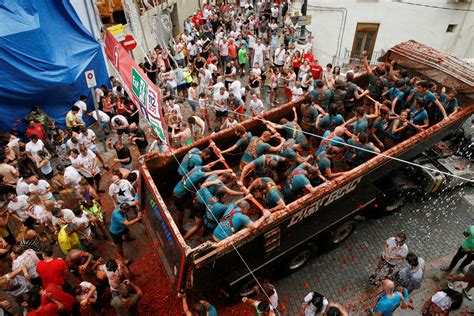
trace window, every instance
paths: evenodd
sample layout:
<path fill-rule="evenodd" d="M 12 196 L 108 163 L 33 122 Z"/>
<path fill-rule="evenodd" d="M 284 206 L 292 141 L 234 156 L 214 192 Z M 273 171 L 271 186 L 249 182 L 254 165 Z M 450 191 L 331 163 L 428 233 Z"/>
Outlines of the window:
<path fill-rule="evenodd" d="M 446 30 L 446 33 L 453 33 L 457 27 L 457 24 L 449 24 Z"/>
<path fill-rule="evenodd" d="M 372 56 L 375 43 L 377 36 L 379 25 L 378 23 L 358 23 L 356 28 L 353 45 L 352 47 L 351 58 L 357 58 L 357 59 L 361 58 L 361 54 L 364 50 L 368 52 L 368 59 L 370 60 Z"/>

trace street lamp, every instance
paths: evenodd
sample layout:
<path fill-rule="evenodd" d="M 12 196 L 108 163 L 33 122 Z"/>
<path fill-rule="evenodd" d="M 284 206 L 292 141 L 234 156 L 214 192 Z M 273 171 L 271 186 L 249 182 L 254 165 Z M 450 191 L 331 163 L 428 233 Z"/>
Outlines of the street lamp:
<path fill-rule="evenodd" d="M 306 35 L 306 27 L 305 23 L 302 23 L 301 27 L 300 25 L 300 35 L 298 39 L 298 44 L 303 45 L 307 44 L 306 43 L 307 38 Z M 307 14 L 307 1 L 309 0 L 303 0 L 303 3 L 301 9 L 301 16 L 306 16 Z"/>

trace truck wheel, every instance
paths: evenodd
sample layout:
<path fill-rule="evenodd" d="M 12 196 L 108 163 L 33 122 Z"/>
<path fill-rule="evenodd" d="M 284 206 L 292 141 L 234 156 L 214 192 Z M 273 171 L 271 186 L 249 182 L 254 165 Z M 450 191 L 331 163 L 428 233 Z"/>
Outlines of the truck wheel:
<path fill-rule="evenodd" d="M 304 247 L 302 247 L 298 250 L 289 255 L 286 260 L 283 267 L 283 272 L 286 274 L 290 274 L 294 272 L 306 264 L 311 258 L 312 254 L 316 252 L 316 246 L 311 244 Z"/>
<path fill-rule="evenodd" d="M 242 297 L 249 296 L 253 294 L 254 294 L 253 288 L 256 284 L 256 282 L 253 278 L 251 279 L 240 287 L 239 291 L 239 295 Z M 260 278 L 259 280 L 258 278 L 259 282 L 261 282 Z"/>
<path fill-rule="evenodd" d="M 395 212 L 401 209 L 405 202 L 405 193 L 403 192 L 398 192 L 391 196 L 386 197 L 385 206 L 383 210 L 385 214 L 390 214 Z"/>
<path fill-rule="evenodd" d="M 345 240 L 351 235 L 355 228 L 355 222 L 351 220 L 345 222 L 332 232 L 330 236 L 329 243 L 332 246 L 336 246 L 343 242 Z"/>

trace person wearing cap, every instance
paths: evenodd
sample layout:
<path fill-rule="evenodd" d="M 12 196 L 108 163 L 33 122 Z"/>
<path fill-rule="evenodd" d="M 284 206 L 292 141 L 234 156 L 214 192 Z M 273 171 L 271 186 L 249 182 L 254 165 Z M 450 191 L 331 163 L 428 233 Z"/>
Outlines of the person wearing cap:
<path fill-rule="evenodd" d="M 142 215 L 140 211 L 136 218 L 132 220 L 128 220 L 126 215 L 130 209 L 130 205 L 126 203 L 122 203 L 119 208 L 114 210 L 112 214 L 111 219 L 109 231 L 118 254 L 120 258 L 124 258 L 123 245 L 124 236 L 128 240 L 132 240 L 130 234 L 129 227 L 133 225 L 142 219 Z"/>

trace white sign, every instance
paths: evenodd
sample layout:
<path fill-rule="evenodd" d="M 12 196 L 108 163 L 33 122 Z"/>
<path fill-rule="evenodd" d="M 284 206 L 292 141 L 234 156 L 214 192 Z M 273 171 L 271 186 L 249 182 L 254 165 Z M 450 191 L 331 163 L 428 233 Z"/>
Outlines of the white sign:
<path fill-rule="evenodd" d="M 94 70 L 90 70 L 85 72 L 85 75 L 88 88 L 93 88 L 97 85 L 95 75 Z"/>
<path fill-rule="evenodd" d="M 150 112 L 156 116 L 158 116 L 158 96 L 156 92 L 150 87 L 148 87 L 146 104 L 147 111 Z"/>

